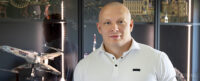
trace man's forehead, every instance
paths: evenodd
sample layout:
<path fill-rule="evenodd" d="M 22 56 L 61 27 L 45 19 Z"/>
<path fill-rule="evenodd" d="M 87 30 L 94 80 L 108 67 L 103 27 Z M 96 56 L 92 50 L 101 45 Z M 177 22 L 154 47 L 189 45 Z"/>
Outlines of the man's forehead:
<path fill-rule="evenodd" d="M 100 14 L 101 14 L 107 11 L 118 11 L 129 12 L 128 8 L 126 8 L 123 4 L 119 3 L 118 4 L 114 4 L 106 5 L 101 9 Z"/>
<path fill-rule="evenodd" d="M 105 15 L 104 14 L 101 18 L 101 20 L 112 20 L 110 21 L 115 20 L 126 20 L 128 18 L 126 16 L 122 15 L 118 16 L 120 15 L 114 16 L 116 15 L 109 15 L 111 16 Z"/>
<path fill-rule="evenodd" d="M 126 7 L 122 4 L 118 2 L 113 2 L 111 3 L 110 3 L 104 6 L 101 10 L 99 14 L 99 19 L 102 19 L 102 17 L 107 17 L 108 14 L 113 14 L 113 16 L 116 15 L 122 14 L 120 15 L 125 14 L 127 14 L 125 15 L 129 17 L 130 15 L 130 13 L 127 7 Z"/>
<path fill-rule="evenodd" d="M 108 7 L 125 7 L 122 3 L 118 2 L 113 2 L 109 3 L 105 5 L 104 6 L 102 9 L 102 10 Z"/>

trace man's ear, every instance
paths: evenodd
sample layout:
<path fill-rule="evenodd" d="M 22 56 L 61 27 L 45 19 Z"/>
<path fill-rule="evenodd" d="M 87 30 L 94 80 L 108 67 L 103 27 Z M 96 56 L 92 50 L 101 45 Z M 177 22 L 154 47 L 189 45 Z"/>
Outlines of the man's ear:
<path fill-rule="evenodd" d="M 130 32 L 132 32 L 134 27 L 134 23 L 133 19 L 131 19 L 130 24 Z"/>
<path fill-rule="evenodd" d="M 98 32 L 101 34 L 101 27 L 99 22 L 96 23 Z"/>

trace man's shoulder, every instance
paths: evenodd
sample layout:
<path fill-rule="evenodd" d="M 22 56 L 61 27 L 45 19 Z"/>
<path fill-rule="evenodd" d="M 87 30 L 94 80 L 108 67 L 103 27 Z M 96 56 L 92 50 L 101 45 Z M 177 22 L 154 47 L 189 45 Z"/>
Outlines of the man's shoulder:
<path fill-rule="evenodd" d="M 143 50 L 156 52 L 162 52 L 148 45 L 140 43 L 138 43 L 142 51 Z"/>
<path fill-rule="evenodd" d="M 96 61 L 94 60 L 98 57 L 99 51 L 97 50 L 90 53 L 91 54 L 85 55 L 86 56 L 82 59 L 81 59 L 79 63 L 84 64 L 85 64 L 91 61 Z"/>
<path fill-rule="evenodd" d="M 165 53 L 150 46 L 143 44 L 139 43 L 140 51 L 140 53 L 147 55 L 154 56 L 155 57 L 159 57 L 163 55 L 165 55 Z"/>
<path fill-rule="evenodd" d="M 168 58 L 167 54 L 159 50 L 153 48 L 153 47 L 143 44 L 139 44 L 140 50 L 136 53 L 137 55 L 138 56 L 144 59 L 149 59 L 146 61 L 151 62 L 156 64 L 161 63 L 159 62 Z"/>

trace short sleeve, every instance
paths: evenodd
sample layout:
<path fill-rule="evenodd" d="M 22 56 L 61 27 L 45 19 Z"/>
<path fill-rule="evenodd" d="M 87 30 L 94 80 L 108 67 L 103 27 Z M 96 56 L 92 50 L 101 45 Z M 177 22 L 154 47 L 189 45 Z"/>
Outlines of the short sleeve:
<path fill-rule="evenodd" d="M 161 52 L 160 57 L 160 59 L 157 66 L 157 70 L 156 73 L 158 74 L 156 74 L 158 81 L 178 81 L 176 79 L 176 75 L 175 70 L 170 60 L 167 55 L 163 52 Z"/>
<path fill-rule="evenodd" d="M 81 60 L 77 65 L 74 71 L 74 81 L 84 81 L 84 75 L 85 67 L 84 69 L 85 65 L 85 64 L 83 60 Z"/>

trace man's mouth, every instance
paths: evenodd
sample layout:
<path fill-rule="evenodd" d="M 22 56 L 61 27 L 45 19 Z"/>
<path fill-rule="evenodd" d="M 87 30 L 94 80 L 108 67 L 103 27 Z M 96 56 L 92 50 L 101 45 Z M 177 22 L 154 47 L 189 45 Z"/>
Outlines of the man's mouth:
<path fill-rule="evenodd" d="M 114 39 L 117 39 L 121 36 L 119 35 L 111 35 L 110 37 Z"/>

